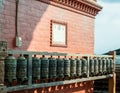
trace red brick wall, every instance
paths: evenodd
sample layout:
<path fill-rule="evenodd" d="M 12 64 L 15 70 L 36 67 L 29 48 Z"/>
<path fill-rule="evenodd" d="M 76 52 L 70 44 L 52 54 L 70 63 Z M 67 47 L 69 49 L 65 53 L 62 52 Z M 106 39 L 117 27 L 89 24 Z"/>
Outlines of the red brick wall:
<path fill-rule="evenodd" d="M 3 39 L 8 41 L 8 48 L 11 49 L 17 49 L 35 51 L 49 51 L 62 52 L 81 53 L 93 53 L 94 47 L 94 23 L 94 19 L 89 17 L 72 12 L 67 10 L 50 5 L 43 3 L 39 1 L 33 0 L 20 0 L 18 16 L 18 33 L 21 38 L 22 36 L 23 43 L 22 47 L 15 47 L 15 0 L 4 0 L 4 9 L 3 13 L 4 17 L 4 27 L 2 35 L 2 39 Z M 67 48 L 59 47 L 50 47 L 50 20 L 54 20 L 62 22 L 66 22 L 68 27 L 67 41 L 68 45 Z"/>
<path fill-rule="evenodd" d="M 94 50 L 94 18 L 93 18 L 70 11 L 57 7 L 51 5 L 35 0 L 20 0 L 19 4 L 18 19 L 18 34 L 21 38 L 22 36 L 23 44 L 21 47 L 16 47 L 15 44 L 15 0 L 4 0 L 4 5 L 2 14 L 3 22 L 3 27 L 1 39 L 4 40 L 8 41 L 8 49 L 13 49 L 17 50 L 17 49 L 21 50 L 38 51 L 47 51 L 58 52 L 77 53 L 82 53 L 93 54 Z M 18 93 L 57 93 L 55 92 L 64 93 L 92 93 L 93 91 L 93 83 L 91 82 L 83 82 L 85 83 L 73 84 L 69 85 L 52 87 L 48 88 L 44 88 L 36 90 L 28 90 L 28 92 L 26 92 L 27 90 L 24 92 L 15 92 Z M 67 47 L 51 47 L 50 44 L 50 20 L 54 20 L 67 23 Z M 51 90 L 53 92 L 48 92 Z"/>

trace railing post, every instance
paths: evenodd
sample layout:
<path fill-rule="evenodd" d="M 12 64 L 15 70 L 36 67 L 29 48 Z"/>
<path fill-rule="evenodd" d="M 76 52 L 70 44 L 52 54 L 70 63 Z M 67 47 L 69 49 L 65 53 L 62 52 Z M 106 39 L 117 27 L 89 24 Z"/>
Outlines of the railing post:
<path fill-rule="evenodd" d="M 112 53 L 113 54 L 113 62 L 114 62 L 114 65 L 113 65 L 114 67 L 113 67 L 113 77 L 112 78 L 109 78 L 109 81 L 108 82 L 110 82 L 108 83 L 109 85 L 108 86 L 110 87 L 108 88 L 109 93 L 116 93 L 116 73 L 115 73 L 115 58 L 116 58 L 116 52 L 115 51 Z M 111 53 L 110 54 L 111 54 Z"/>
<path fill-rule="evenodd" d="M 0 86 L 3 86 L 4 84 L 4 57 L 0 56 Z"/>
<path fill-rule="evenodd" d="M 90 71 L 89 73 L 90 68 L 90 64 L 89 66 L 90 61 L 89 63 L 90 59 L 88 55 L 87 58 L 87 77 L 89 77 L 89 76 Z"/>
<path fill-rule="evenodd" d="M 23 55 L 27 58 L 28 64 L 28 70 L 27 68 L 28 72 L 28 85 L 31 85 L 32 83 L 32 54 L 27 54 L 29 55 Z"/>
<path fill-rule="evenodd" d="M 4 83 L 4 73 L 5 75 L 4 68 L 4 62 L 5 56 L 8 54 L 4 51 L 0 51 L 0 93 L 6 93 Z"/>
<path fill-rule="evenodd" d="M 109 78 L 109 93 L 116 93 L 116 73 L 113 73 L 113 77 L 111 78 Z"/>
<path fill-rule="evenodd" d="M 0 41 L 0 93 L 7 93 L 6 90 L 6 86 L 4 84 L 4 75 L 5 73 L 4 68 L 5 70 L 4 65 L 4 60 L 7 55 L 7 42 L 5 41 Z"/>

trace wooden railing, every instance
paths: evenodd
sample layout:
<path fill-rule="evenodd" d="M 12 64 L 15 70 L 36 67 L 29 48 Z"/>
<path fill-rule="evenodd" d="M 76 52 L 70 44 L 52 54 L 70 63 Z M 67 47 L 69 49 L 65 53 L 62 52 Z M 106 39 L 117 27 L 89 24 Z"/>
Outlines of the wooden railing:
<path fill-rule="evenodd" d="M 18 84 L 11 86 L 13 85 L 6 85 L 5 81 L 2 80 L 4 79 L 2 79 L 0 86 L 0 93 L 4 93 L 9 92 L 22 90 L 27 89 L 39 88 L 43 87 L 47 87 L 60 85 L 69 84 L 77 82 L 91 81 L 102 79 L 109 78 L 109 93 L 115 93 L 115 82 L 116 84 L 115 80 L 116 76 L 115 78 L 115 53 L 113 53 L 110 55 L 99 55 L 83 54 L 71 54 L 65 53 L 49 52 L 36 52 L 24 51 L 10 50 L 6 52 L 4 50 L 4 53 L 11 54 L 12 54 L 16 57 L 21 54 L 25 56 L 27 60 L 27 66 L 28 64 L 27 68 L 28 72 L 27 73 L 28 78 L 27 83 L 23 84 L 19 84 L 18 86 Z M 76 58 L 80 58 L 78 59 L 85 58 L 87 61 L 87 73 L 86 77 L 77 77 L 71 78 L 70 76 L 68 81 L 66 78 L 62 78 L 62 81 L 56 80 L 49 82 L 50 81 L 46 82 L 35 83 L 33 83 L 32 76 L 32 59 L 33 55 L 37 55 L 39 57 L 43 55 L 47 57 L 54 56 L 52 57 L 57 58 L 58 56 L 62 58 L 67 57 L 67 58 L 71 58 L 71 57 L 75 59 Z M 90 73 L 90 59 L 92 58 L 106 58 L 104 59 L 108 58 L 109 60 L 109 58 L 113 60 L 113 69 L 111 73 L 100 74 L 94 75 L 91 76 Z M 2 71 L 3 75 L 0 76 L 0 78 L 3 78 L 4 78 L 4 74 L 5 72 L 3 71 L 4 67 L 3 64 L 4 66 L 4 60 L 2 59 L 0 63 L 2 67 L 1 66 L 0 71 Z"/>

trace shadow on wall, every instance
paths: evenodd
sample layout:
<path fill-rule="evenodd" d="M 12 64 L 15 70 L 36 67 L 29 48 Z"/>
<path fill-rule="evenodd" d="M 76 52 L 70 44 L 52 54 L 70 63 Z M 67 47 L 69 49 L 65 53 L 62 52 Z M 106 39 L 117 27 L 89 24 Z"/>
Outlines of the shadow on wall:
<path fill-rule="evenodd" d="M 22 46 L 20 47 L 16 47 L 16 42 L 15 37 L 16 39 L 15 23 L 15 13 L 16 15 L 15 7 L 16 9 L 15 4 L 15 0 L 4 0 L 4 7 L 3 11 L 4 19 L 3 25 L 2 40 L 4 40 L 8 42 L 8 48 L 11 49 L 27 50 L 33 38 L 33 33 L 35 30 L 37 34 L 37 32 L 40 33 L 37 31 L 41 29 L 38 28 L 36 31 L 36 27 L 37 25 L 41 20 L 43 16 L 45 11 L 47 10 L 48 6 L 48 4 L 43 3 L 38 0 L 19 0 L 18 13 L 18 36 L 22 38 L 23 42 Z"/>

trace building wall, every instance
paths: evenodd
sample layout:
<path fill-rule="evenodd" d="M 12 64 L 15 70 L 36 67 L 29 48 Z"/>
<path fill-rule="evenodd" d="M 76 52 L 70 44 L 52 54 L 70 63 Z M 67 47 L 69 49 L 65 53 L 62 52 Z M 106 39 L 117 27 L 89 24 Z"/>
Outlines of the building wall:
<path fill-rule="evenodd" d="M 15 36 L 16 38 L 15 31 L 15 0 L 4 0 L 4 9 L 3 13 L 4 17 L 4 27 L 2 35 L 2 39 L 8 41 L 8 48 L 11 49 L 17 49 L 33 51 L 49 51 L 62 52 L 81 53 L 85 53 L 90 54 L 94 52 L 94 19 L 90 17 L 76 13 L 57 7 L 43 3 L 39 1 L 33 0 L 20 0 L 19 2 L 18 21 L 18 34 L 21 38 L 22 36 L 23 43 L 22 47 L 16 47 L 15 44 Z M 50 44 L 50 20 L 54 20 L 67 23 L 67 44 L 68 44 L 66 48 L 64 47 L 51 47 Z"/>
<path fill-rule="evenodd" d="M 20 0 L 19 4 L 18 17 L 18 34 L 21 38 L 22 36 L 23 44 L 21 47 L 16 47 L 15 44 L 15 39 L 16 35 L 15 30 L 15 0 L 4 0 L 4 6 L 2 14 L 4 20 L 3 23 L 3 29 L 1 39 L 7 41 L 8 43 L 8 49 L 20 50 L 37 51 L 61 52 L 70 53 L 76 53 L 93 54 L 94 52 L 94 18 L 80 14 L 51 5 L 35 0 Z M 55 92 L 62 93 L 92 93 L 93 91 L 93 83 L 91 80 L 90 82 L 86 82 L 73 84 L 67 85 L 58 86 L 46 88 L 42 88 L 33 90 L 26 90 L 18 92 L 14 92 L 17 93 L 57 93 Z M 67 23 L 67 47 L 51 47 L 50 44 L 50 20 L 54 20 Z"/>
<path fill-rule="evenodd" d="M 3 11 L 3 0 L 0 0 L 0 37 L 1 37 L 2 33 L 2 29 L 3 23 L 2 25 L 3 21 L 3 16 L 2 11 L 3 13 L 2 9 Z M 1 39 L 1 38 L 0 38 L 0 39 Z"/>

